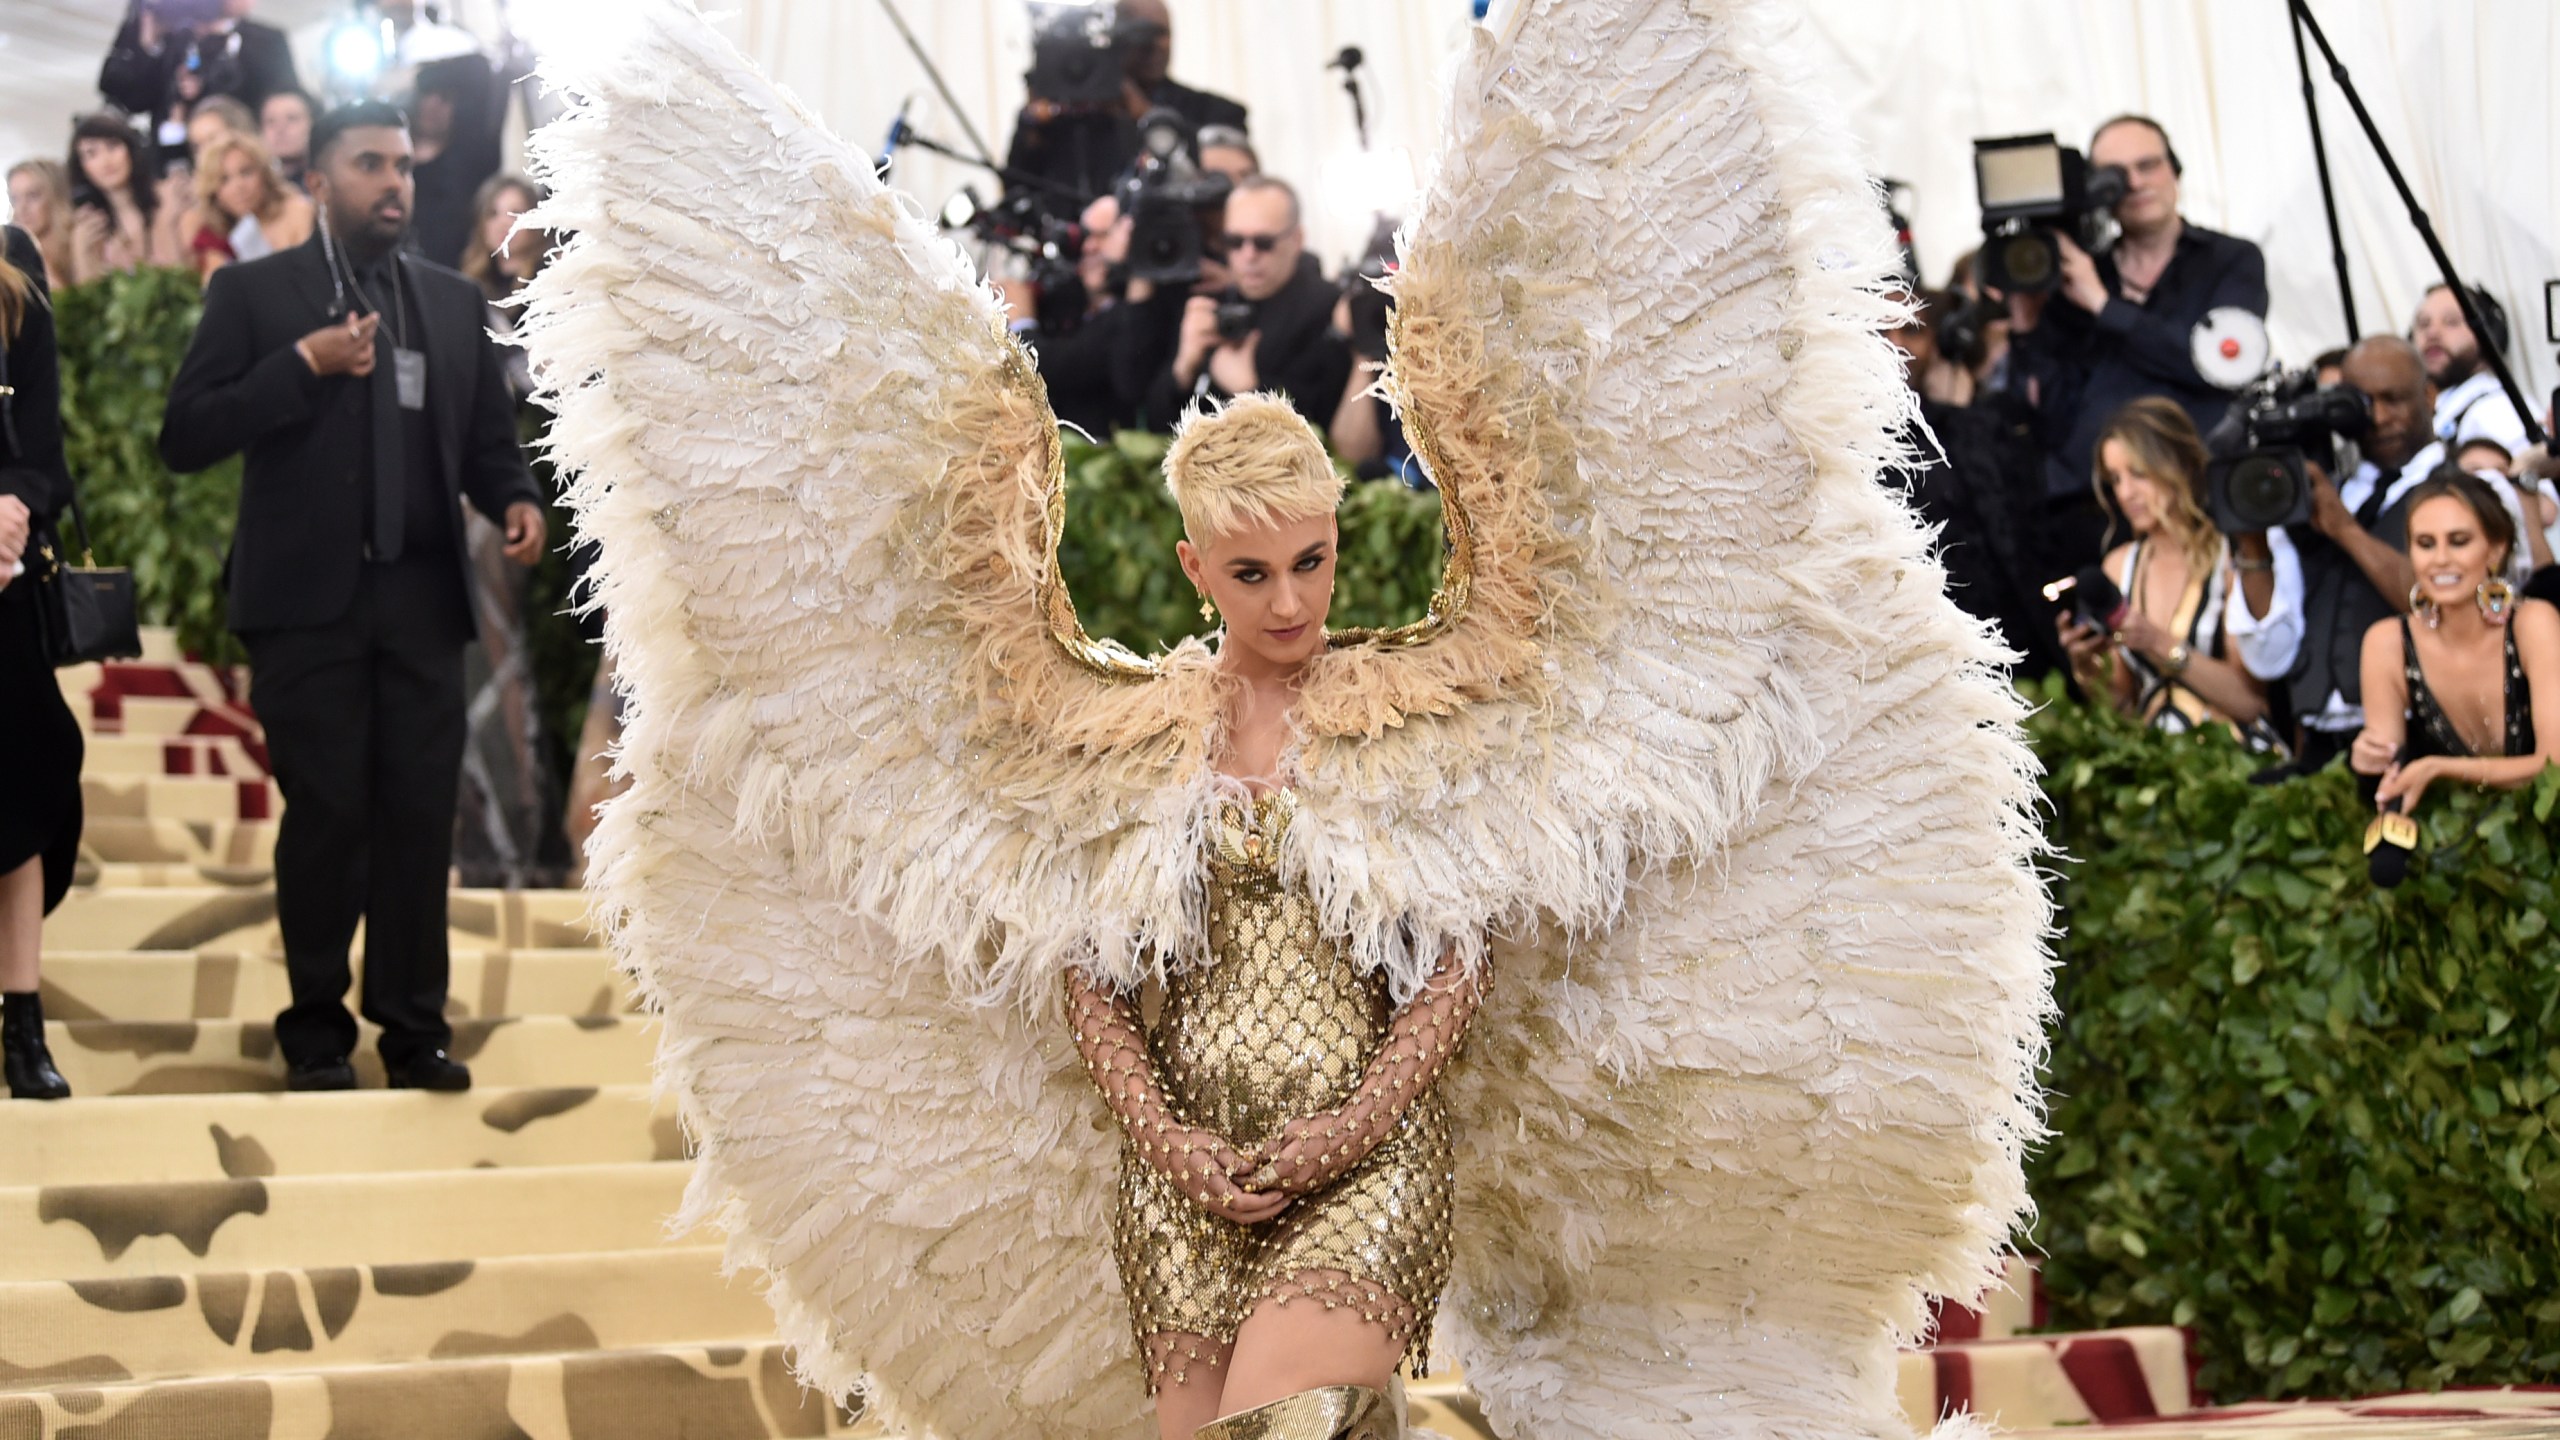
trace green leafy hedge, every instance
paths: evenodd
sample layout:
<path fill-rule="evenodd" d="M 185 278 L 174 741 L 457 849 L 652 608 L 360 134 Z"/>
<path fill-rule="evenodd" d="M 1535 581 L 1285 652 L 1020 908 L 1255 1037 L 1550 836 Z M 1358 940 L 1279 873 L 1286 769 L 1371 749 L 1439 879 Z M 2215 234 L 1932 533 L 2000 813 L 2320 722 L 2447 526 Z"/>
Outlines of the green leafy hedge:
<path fill-rule="evenodd" d="M 184 648 L 221 663 L 244 658 L 223 624 L 224 602 L 220 574 L 236 511 L 241 467 L 237 457 L 195 475 L 177 475 L 162 464 L 155 449 L 167 392 L 201 313 L 200 287 L 192 271 L 146 268 L 66 289 L 54 296 L 61 362 L 66 452 L 100 563 L 132 567 L 142 623 L 173 626 Z"/>
<path fill-rule="evenodd" d="M 2261 762 L 2221 735 L 2168 737 L 2064 700 L 2056 684 L 2030 730 L 2047 767 L 2054 841 L 2066 851 L 2059 1027 L 2051 1064 L 2056 1140 L 2030 1163 L 2055 1327 L 2171 1322 L 2194 1327 L 2205 1367 L 2200 1381 L 2219 1397 L 2341 1395 L 2453 1385 L 2560 1381 L 2560 1005 L 2560 859 L 2552 825 L 2560 768 L 2512 794 L 2433 786 L 2421 807 L 2424 845 L 2399 889 L 2371 887 L 2359 843 L 2369 815 L 2343 767 L 2272 789 L 2245 783 Z"/>
<path fill-rule="evenodd" d="M 1069 437 L 1065 456 L 1069 502 L 1067 527 L 1060 546 L 1061 569 L 1088 633 L 1121 641 L 1143 655 L 1214 627 L 1199 614 L 1199 598 L 1179 569 L 1174 546 L 1182 537 L 1180 515 L 1163 483 L 1161 465 L 1169 440 L 1162 435 L 1122 432 L 1103 444 Z M 1341 542 L 1331 622 L 1336 628 L 1404 624 L 1421 617 L 1440 575 L 1442 547 L 1438 495 L 1387 482 L 1352 483 L 1340 511 Z"/>

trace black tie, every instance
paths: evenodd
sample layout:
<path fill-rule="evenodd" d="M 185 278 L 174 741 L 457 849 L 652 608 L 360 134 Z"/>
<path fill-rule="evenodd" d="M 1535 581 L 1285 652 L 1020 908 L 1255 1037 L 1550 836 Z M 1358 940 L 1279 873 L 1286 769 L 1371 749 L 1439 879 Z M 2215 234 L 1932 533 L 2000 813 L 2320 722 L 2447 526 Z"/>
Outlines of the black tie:
<path fill-rule="evenodd" d="M 376 313 L 381 317 L 375 334 L 375 365 L 370 377 L 373 501 L 372 558 L 385 563 L 399 558 L 404 543 L 405 489 L 403 433 L 394 350 L 394 327 L 404 319 L 396 310 Z M 398 307 L 398 289 L 389 268 L 398 263 L 396 256 L 366 276 L 366 286 L 382 306 Z"/>
<path fill-rule="evenodd" d="M 2381 466 L 2377 461 L 2377 471 L 2372 490 L 2356 511 L 2355 518 L 2359 527 L 2369 532 L 2373 530 L 2386 506 L 2386 500 L 2393 485 L 2401 473 L 2401 466 Z"/>

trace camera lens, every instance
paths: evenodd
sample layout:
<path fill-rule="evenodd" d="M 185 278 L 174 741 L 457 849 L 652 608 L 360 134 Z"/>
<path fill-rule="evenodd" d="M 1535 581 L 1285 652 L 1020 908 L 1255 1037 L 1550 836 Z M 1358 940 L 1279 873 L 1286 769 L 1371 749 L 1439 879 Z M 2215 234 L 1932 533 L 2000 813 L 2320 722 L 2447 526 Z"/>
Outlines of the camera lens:
<path fill-rule="evenodd" d="M 2009 279 L 2006 288 L 2032 293 L 2050 288 L 2057 278 L 2058 250 L 2050 239 L 2041 234 L 2032 231 L 2010 237 L 2000 243 L 1999 271 Z"/>
<path fill-rule="evenodd" d="M 2257 452 L 2240 458 L 2230 469 L 2226 493 L 2232 515 L 2250 529 L 2269 529 L 2286 519 L 2296 507 L 2300 494 L 2300 482 L 2280 457 Z"/>

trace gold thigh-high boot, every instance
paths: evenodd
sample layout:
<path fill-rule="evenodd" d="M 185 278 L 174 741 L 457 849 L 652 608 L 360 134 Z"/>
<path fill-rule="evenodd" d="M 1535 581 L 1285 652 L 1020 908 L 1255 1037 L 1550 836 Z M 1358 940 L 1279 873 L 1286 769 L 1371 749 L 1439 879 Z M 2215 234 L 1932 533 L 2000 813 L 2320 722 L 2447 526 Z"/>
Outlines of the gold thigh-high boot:
<path fill-rule="evenodd" d="M 1377 1390 L 1354 1386 L 1332 1386 L 1301 1392 L 1263 1406 L 1218 1420 L 1195 1431 L 1195 1440 L 1402 1440 L 1402 1430 L 1388 1395 Z"/>

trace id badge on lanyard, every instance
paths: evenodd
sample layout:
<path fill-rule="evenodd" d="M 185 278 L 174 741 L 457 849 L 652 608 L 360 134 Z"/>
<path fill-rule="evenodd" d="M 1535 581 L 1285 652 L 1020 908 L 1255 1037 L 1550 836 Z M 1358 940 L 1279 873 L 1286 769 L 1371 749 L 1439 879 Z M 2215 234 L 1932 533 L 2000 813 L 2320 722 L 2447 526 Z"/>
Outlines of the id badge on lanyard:
<path fill-rule="evenodd" d="M 398 404 L 403 410 L 418 411 L 426 407 L 427 357 L 420 351 L 396 347 L 392 351 L 395 367 L 395 379 Z"/>

